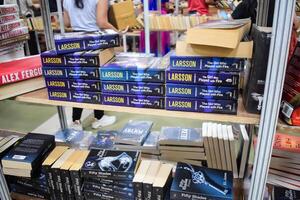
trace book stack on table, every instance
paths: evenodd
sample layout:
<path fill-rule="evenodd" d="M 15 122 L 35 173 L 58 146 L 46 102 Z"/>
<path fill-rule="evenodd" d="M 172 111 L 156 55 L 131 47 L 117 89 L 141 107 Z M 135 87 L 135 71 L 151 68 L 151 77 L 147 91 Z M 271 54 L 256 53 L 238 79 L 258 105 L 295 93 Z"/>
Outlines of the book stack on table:
<path fill-rule="evenodd" d="M 138 167 L 140 163 L 140 153 L 137 151 L 135 151 L 103 150 L 105 149 L 100 150 L 92 149 L 90 153 L 85 161 L 81 170 L 83 181 L 83 189 L 84 195 L 86 200 L 101 199 L 124 199 L 133 200 L 134 198 L 132 181 L 137 171 Z"/>
<path fill-rule="evenodd" d="M 53 50 L 42 53 L 41 56 L 43 67 L 43 74 L 46 80 L 46 84 L 48 91 L 49 99 L 54 100 L 79 102 L 92 103 L 101 103 L 100 90 L 101 92 L 99 67 L 105 64 L 114 58 L 114 51 L 113 47 L 119 46 L 119 34 L 112 30 L 106 30 L 92 33 L 85 33 L 81 32 L 67 33 L 64 35 L 55 35 L 55 42 L 56 50 Z"/>
<path fill-rule="evenodd" d="M 0 57 L 1 57 L 0 61 L 4 61 L 7 60 L 21 57 L 25 56 L 24 53 L 24 41 L 28 39 L 28 28 L 24 20 L 19 18 L 19 10 L 18 5 L 14 4 L 9 4 L 5 5 L 0 5 Z"/>
<path fill-rule="evenodd" d="M 33 196 L 34 197 L 48 199 L 49 197 L 48 186 L 46 182 L 45 175 L 43 171 L 41 171 L 42 163 L 49 153 L 55 146 L 54 136 L 48 135 L 36 134 L 30 133 L 18 141 L 16 145 L 9 151 L 6 154 L 1 161 L 3 168 L 3 172 L 6 177 L 9 187 L 12 192 Z"/>
<path fill-rule="evenodd" d="M 111 105 L 135 107 L 145 108 L 164 109 L 164 98 L 165 90 L 164 86 L 165 78 L 165 69 L 167 68 L 167 64 L 164 59 L 153 57 L 149 55 L 133 53 L 128 53 L 126 54 L 118 55 L 115 60 L 105 65 L 100 68 L 100 76 L 102 87 L 102 104 L 107 105 Z"/>

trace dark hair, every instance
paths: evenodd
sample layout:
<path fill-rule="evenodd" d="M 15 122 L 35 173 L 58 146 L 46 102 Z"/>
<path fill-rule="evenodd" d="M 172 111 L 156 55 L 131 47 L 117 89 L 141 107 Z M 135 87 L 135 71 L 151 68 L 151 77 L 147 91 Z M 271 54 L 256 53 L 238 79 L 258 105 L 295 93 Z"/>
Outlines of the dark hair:
<path fill-rule="evenodd" d="M 75 0 L 75 4 L 77 8 L 83 9 L 84 7 L 83 0 Z"/>

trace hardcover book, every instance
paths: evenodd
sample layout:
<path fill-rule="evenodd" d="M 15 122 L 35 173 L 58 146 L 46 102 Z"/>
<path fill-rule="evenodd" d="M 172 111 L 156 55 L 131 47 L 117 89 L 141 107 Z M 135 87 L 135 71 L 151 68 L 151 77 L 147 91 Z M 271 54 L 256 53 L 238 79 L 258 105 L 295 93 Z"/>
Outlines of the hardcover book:
<path fill-rule="evenodd" d="M 31 56 L 17 59 L 0 63 L 0 86 L 3 85 L 21 81 L 24 80 L 31 79 L 37 77 L 42 76 L 42 71 L 41 67 L 42 65 L 39 57 L 38 55 L 36 56 Z"/>
<path fill-rule="evenodd" d="M 186 70 L 197 71 L 205 70 L 210 71 L 237 71 L 237 72 L 244 68 L 245 63 L 244 59 L 233 58 L 213 57 L 188 56 L 178 56 L 174 54 L 170 56 L 170 70 L 177 70 L 182 71 Z"/>
<path fill-rule="evenodd" d="M 102 104 L 107 105 L 124 106 L 133 107 L 144 108 L 163 109 L 164 107 L 164 97 L 152 96 L 129 95 L 114 94 L 110 94 L 102 93 L 101 97 L 102 99 Z"/>
<path fill-rule="evenodd" d="M 4 15 L 0 15 L 0 24 L 2 24 L 17 20 L 19 19 L 19 14 L 17 13 L 12 13 L 10 14 Z"/>
<path fill-rule="evenodd" d="M 112 179 L 127 180 L 132 180 L 137 169 L 140 161 L 140 153 L 136 151 L 128 151 L 106 150 L 98 150 L 92 149 L 84 164 L 82 168 L 82 175 L 85 177 L 91 177 L 91 178 L 95 177 Z"/>
<path fill-rule="evenodd" d="M 114 147 L 115 139 L 116 137 L 119 133 L 115 131 L 98 131 L 97 135 L 93 141 L 92 142 L 89 148 L 92 149 L 112 149 Z"/>
<path fill-rule="evenodd" d="M 42 67 L 44 77 L 48 79 L 84 79 L 95 80 L 99 80 L 100 76 L 99 77 L 99 72 L 98 68 L 92 67 Z"/>
<path fill-rule="evenodd" d="M 109 49 L 104 49 L 85 51 L 70 53 L 61 55 L 59 54 L 54 50 L 46 51 L 41 54 L 41 58 L 43 66 L 47 66 L 51 67 L 56 66 L 64 66 L 68 67 L 69 66 L 81 67 L 85 66 L 88 67 L 98 67 L 102 66 L 112 59 L 113 59 L 114 55 L 114 49 L 112 48 L 107 48 Z"/>
<path fill-rule="evenodd" d="M 45 79 L 46 85 L 46 86 L 48 89 L 67 90 L 74 90 L 89 91 L 100 92 L 101 90 L 100 80 L 91 80 L 77 79 L 73 80 L 61 79 Z"/>
<path fill-rule="evenodd" d="M 170 83 L 166 84 L 166 96 L 171 97 L 195 98 L 206 99 L 214 99 L 233 100 L 237 100 L 238 98 L 238 89 L 237 87 L 233 87 L 213 86 L 207 86 L 193 85 L 177 84 L 173 84 Z"/>
<path fill-rule="evenodd" d="M 272 200 L 295 200 L 300 199 L 300 192 L 298 191 L 293 190 L 291 189 L 275 186 L 274 187 L 272 194 Z"/>
<path fill-rule="evenodd" d="M 98 92 L 80 91 L 70 91 L 56 90 L 52 90 L 48 89 L 48 96 L 50 100 L 63 101 L 77 102 L 86 103 L 93 103 L 97 104 L 101 103 L 100 93 Z"/>
<path fill-rule="evenodd" d="M 101 83 L 101 87 L 102 93 L 119 94 L 130 94 L 135 95 L 164 96 L 165 92 L 165 85 L 161 83 L 155 83 L 135 82 L 122 82 L 106 81 L 102 81 Z"/>
<path fill-rule="evenodd" d="M 141 146 L 144 142 L 146 138 L 150 132 L 153 124 L 153 122 L 149 121 L 134 121 L 130 120 L 122 129 L 118 135 L 117 136 L 115 141 L 116 143 L 132 145 Z"/>
<path fill-rule="evenodd" d="M 93 50 L 109 48 L 113 47 L 117 47 L 120 45 L 120 41 L 119 34 L 116 32 L 112 30 L 107 29 L 102 31 L 89 33 L 83 32 L 75 32 L 67 33 L 63 35 L 58 34 L 54 36 L 56 50 L 58 54 L 62 54 L 76 52 L 86 50 Z"/>
<path fill-rule="evenodd" d="M 103 81 L 125 81 L 148 82 L 159 82 L 163 83 L 165 79 L 165 70 L 167 66 L 162 63 L 162 59 L 158 58 L 144 57 L 133 58 L 121 57 L 116 57 L 116 59 L 100 68 L 100 79 Z"/>
<path fill-rule="evenodd" d="M 183 163 L 178 163 L 176 169 L 175 176 L 172 183 L 171 190 L 171 199 L 178 200 L 207 199 L 221 200 L 226 199 L 233 199 L 233 177 L 231 172 L 227 171 L 205 168 Z"/>
<path fill-rule="evenodd" d="M 18 13 L 19 9 L 17 4 L 8 4 L 4 5 L 0 5 L 0 15 L 5 15 L 14 13 Z"/>
<path fill-rule="evenodd" d="M 137 171 L 137 172 L 134 177 L 133 181 L 133 185 L 134 199 L 137 200 L 143 200 L 144 197 L 143 192 L 143 181 L 145 177 L 150 166 L 151 162 L 150 160 L 142 160 L 140 165 Z"/>
<path fill-rule="evenodd" d="M 24 27 L 20 27 L 12 30 L 8 32 L 2 33 L 0 35 L 0 40 L 3 40 L 16 37 L 22 36 L 28 34 L 29 30 L 28 32 L 28 27 L 22 26 Z"/>
<path fill-rule="evenodd" d="M 236 114 L 237 112 L 237 101 L 235 100 L 224 100 L 204 99 L 196 99 L 196 100 L 185 98 L 171 97 L 167 97 L 166 100 L 166 110 L 184 111 L 191 112 L 198 112 L 211 113 L 232 114 Z"/>
<path fill-rule="evenodd" d="M 23 170 L 21 169 L 28 170 L 33 170 L 35 169 L 42 164 L 42 162 L 47 154 L 55 147 L 55 140 L 54 136 L 50 135 L 30 133 L 23 138 L 19 141 L 17 145 L 14 146 L 2 159 L 2 164 L 4 168 L 13 168 Z"/>
<path fill-rule="evenodd" d="M 25 26 L 25 23 L 23 19 L 17 19 L 19 20 L 12 21 L 2 24 L 0 24 L 0 33 L 3 33 L 8 32 L 14 29 Z"/>
<path fill-rule="evenodd" d="M 166 82 L 168 83 L 189 84 L 199 84 L 208 85 L 229 86 L 237 86 L 239 82 L 239 76 L 237 73 L 233 72 L 204 72 L 186 71 L 182 72 L 178 71 L 171 71 L 169 68 L 166 72 Z"/>
<path fill-rule="evenodd" d="M 190 128 L 172 127 L 162 127 L 161 130 L 161 134 L 159 138 L 159 145 L 169 145 L 188 146 L 203 146 L 203 140 L 201 130 L 200 128 Z"/>

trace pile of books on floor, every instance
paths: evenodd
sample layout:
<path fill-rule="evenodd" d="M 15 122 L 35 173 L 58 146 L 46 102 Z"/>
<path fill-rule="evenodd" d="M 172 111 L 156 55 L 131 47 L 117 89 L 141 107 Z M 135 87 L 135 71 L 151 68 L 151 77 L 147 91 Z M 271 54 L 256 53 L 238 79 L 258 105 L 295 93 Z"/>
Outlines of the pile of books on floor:
<path fill-rule="evenodd" d="M 157 58 L 150 55 L 135 53 L 128 53 L 126 54 L 119 54 L 115 60 L 105 65 L 100 68 L 100 76 L 102 87 L 102 104 L 107 105 L 111 105 L 135 107 L 145 108 L 164 109 L 164 98 L 165 92 L 164 88 L 165 76 L 165 70 L 168 64 L 164 58 Z"/>
<path fill-rule="evenodd" d="M 140 153 L 137 151 L 129 151 L 107 150 L 98 150 L 92 149 L 81 169 L 83 181 L 83 192 L 86 200 L 99 199 L 126 199 L 130 200 L 134 198 L 132 182 L 140 163 Z"/>
<path fill-rule="evenodd" d="M 19 18 L 19 9 L 17 5 L 15 4 L 9 4 L 5 5 L 0 5 L 0 57 L 1 57 L 0 61 L 4 61 L 10 59 L 22 57 L 24 56 L 24 41 L 25 41 L 30 38 L 29 37 L 28 32 L 28 28 L 24 20 Z"/>
<path fill-rule="evenodd" d="M 206 22 L 210 20 L 216 20 L 219 18 L 216 16 L 209 16 L 191 15 L 184 16 L 184 15 L 164 14 L 152 13 L 149 16 L 150 26 L 150 30 L 161 31 L 185 31 L 190 28 L 194 27 L 202 23 Z"/>
<path fill-rule="evenodd" d="M 45 175 L 41 172 L 42 162 L 48 155 L 55 146 L 54 136 L 30 133 L 18 141 L 16 145 L 10 150 L 9 150 L 1 160 L 3 168 L 3 172 L 6 177 L 7 182 L 11 192 L 17 193 L 34 196 L 34 197 L 47 199 L 49 198 L 48 185 L 46 184 Z"/>
<path fill-rule="evenodd" d="M 12 97 L 25 93 L 39 89 L 44 88 L 45 84 L 42 77 L 42 66 L 40 56 L 36 55 L 37 56 L 32 56 L 15 59 L 3 62 L 0 63 L 0 100 L 6 99 Z"/>
<path fill-rule="evenodd" d="M 189 163 L 195 165 L 202 166 L 202 161 L 206 161 L 206 157 L 204 148 L 203 143 L 203 137 L 200 128 L 192 128 L 170 127 L 162 127 L 160 136 L 159 137 L 159 150 L 161 154 L 160 159 L 163 160 L 167 160 L 177 162 L 184 162 Z"/>
<path fill-rule="evenodd" d="M 114 147 L 117 149 L 124 150 L 140 150 L 142 154 L 142 157 L 152 158 L 156 158 L 157 160 L 160 153 L 157 147 L 157 143 L 159 135 L 159 133 L 157 132 L 152 132 L 151 130 L 153 123 L 154 122 L 148 121 L 132 121 L 130 120 L 122 129 L 117 135 L 115 141 Z"/>
<path fill-rule="evenodd" d="M 47 51 L 41 54 L 43 74 L 45 78 L 48 91 L 49 99 L 56 100 L 90 103 L 100 103 L 101 101 L 100 93 L 101 89 L 100 82 L 99 67 L 105 64 L 114 57 L 114 51 L 113 47 L 119 46 L 120 42 L 118 33 L 112 30 L 103 30 L 105 31 L 91 33 L 77 32 L 66 33 L 65 35 L 55 35 L 55 44 L 56 50 Z"/>
<path fill-rule="evenodd" d="M 268 183 L 279 186 L 284 187 L 295 190 L 300 190 L 300 183 L 299 185 L 300 177 L 300 152 L 299 148 L 300 144 L 300 137 L 292 135 L 287 134 L 277 133 L 275 137 L 272 154 L 268 178 Z"/>

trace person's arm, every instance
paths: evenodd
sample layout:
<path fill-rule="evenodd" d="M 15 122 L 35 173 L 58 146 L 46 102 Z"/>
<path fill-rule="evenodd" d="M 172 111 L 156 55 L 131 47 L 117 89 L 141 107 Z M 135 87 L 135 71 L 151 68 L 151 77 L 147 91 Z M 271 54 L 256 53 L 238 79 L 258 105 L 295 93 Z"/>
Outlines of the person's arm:
<path fill-rule="evenodd" d="M 71 26 L 70 18 L 68 13 L 66 10 L 63 12 L 63 16 L 64 22 L 65 27 L 70 28 Z"/>
<path fill-rule="evenodd" d="M 118 31 L 112 24 L 108 22 L 108 9 L 109 5 L 108 4 L 108 0 L 99 0 L 97 6 L 97 16 L 96 14 L 97 20 L 96 18 L 97 24 L 100 28 L 101 29 L 112 29 L 118 32 Z"/>

